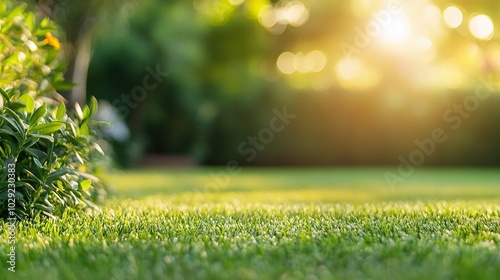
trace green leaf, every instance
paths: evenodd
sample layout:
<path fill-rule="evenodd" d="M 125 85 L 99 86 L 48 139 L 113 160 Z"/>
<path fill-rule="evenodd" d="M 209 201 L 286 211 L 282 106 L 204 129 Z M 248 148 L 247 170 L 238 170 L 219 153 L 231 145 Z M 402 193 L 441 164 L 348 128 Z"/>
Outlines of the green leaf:
<path fill-rule="evenodd" d="M 26 93 L 27 94 L 23 94 L 19 99 L 19 101 L 20 101 L 26 105 L 25 109 L 28 113 L 32 114 L 34 109 L 35 103 L 35 102 L 33 98 L 30 94 Z"/>
<path fill-rule="evenodd" d="M 110 127 L 111 125 L 111 123 L 107 121 L 101 121 L 91 120 L 90 123 L 91 126 L 97 126 L 106 127 Z"/>
<path fill-rule="evenodd" d="M 17 151 L 18 149 L 18 145 L 16 144 L 21 142 L 19 141 L 12 142 L 10 141 L 6 142 L 6 139 L 0 139 L 5 145 L 5 143 L 8 145 L 4 146 L 4 149 L 2 149 L 2 153 L 6 155 L 9 155 L 13 153 L 13 151 Z"/>
<path fill-rule="evenodd" d="M 63 198 L 58 194 L 56 193 L 58 192 L 52 192 L 52 195 L 58 200 L 60 204 L 64 206 L 66 204 Z"/>
<path fill-rule="evenodd" d="M 87 106 L 85 106 L 82 113 L 83 119 L 86 120 L 91 116 L 89 107 Z"/>
<path fill-rule="evenodd" d="M 10 118 L 4 115 L 0 115 L 0 119 L 1 118 L 7 122 L 11 127 L 13 129 L 21 136 L 25 135 L 24 134 L 24 129 L 22 125 L 23 124 L 16 121 L 18 120 L 11 118 Z M 10 108 L 4 108 L 7 110 Z"/>
<path fill-rule="evenodd" d="M 8 94 L 0 85 L 0 93 L 7 102 L 8 103 L 10 99 Z"/>
<path fill-rule="evenodd" d="M 37 202 L 34 206 L 34 208 L 42 210 L 44 214 L 49 216 L 55 218 L 52 214 L 53 210 L 54 209 L 49 206 L 38 203 Z"/>
<path fill-rule="evenodd" d="M 38 168 L 42 169 L 44 168 L 42 163 L 37 158 L 33 158 L 33 160 L 35 163 L 35 164 Z"/>
<path fill-rule="evenodd" d="M 25 142 L 23 146 L 22 145 L 22 149 L 30 148 L 31 147 L 38 142 L 39 139 L 35 137 L 29 137 L 29 140 Z"/>
<path fill-rule="evenodd" d="M 54 139 L 53 137 L 49 135 L 39 134 L 33 134 L 29 136 L 36 138 L 43 139 L 47 140 L 52 143 L 53 141 L 54 143 Z"/>
<path fill-rule="evenodd" d="M 56 180 L 57 180 L 61 177 L 71 172 L 70 171 L 69 169 L 59 169 L 61 170 L 57 170 L 49 174 L 49 175 L 46 180 L 46 183 L 49 184 Z"/>
<path fill-rule="evenodd" d="M 83 120 L 84 116 L 83 118 L 83 112 L 79 104 L 77 103 L 75 103 L 75 110 L 77 117 L 79 120 Z"/>
<path fill-rule="evenodd" d="M 42 117 L 46 114 L 47 109 L 45 103 L 37 109 L 33 114 L 30 119 L 28 123 L 31 126 L 38 124 Z"/>
<path fill-rule="evenodd" d="M 56 116 L 56 120 L 62 120 L 66 113 L 66 107 L 64 103 L 65 102 L 61 102 L 57 108 Z"/>
<path fill-rule="evenodd" d="M 98 143 L 94 143 L 94 145 L 93 145 L 96 151 L 103 156 L 105 156 L 105 154 L 103 150 Z"/>
<path fill-rule="evenodd" d="M 79 153 L 75 151 L 75 156 L 77 159 L 79 163 L 83 165 L 84 163 L 84 162 L 82 158 Z"/>
<path fill-rule="evenodd" d="M 97 100 L 93 95 L 90 100 L 89 106 L 90 112 L 90 116 L 93 116 L 98 110 L 98 104 Z"/>
<path fill-rule="evenodd" d="M 27 169 L 24 169 L 24 173 L 25 172 L 36 181 L 39 185 L 43 185 L 45 183 L 41 181 L 37 176 Z"/>
<path fill-rule="evenodd" d="M 26 182 L 20 182 L 22 183 L 22 187 L 23 186 L 33 192 L 34 192 L 36 191 L 32 185 Z"/>
<path fill-rule="evenodd" d="M 6 20 L 8 20 L 12 19 L 23 12 L 25 9 L 27 5 L 24 3 L 16 7 L 9 12 L 6 17 Z"/>
<path fill-rule="evenodd" d="M 37 158 L 42 162 L 43 162 L 47 159 L 48 155 L 44 152 L 40 150 L 32 148 L 26 148 L 25 151 L 29 154 L 36 158 Z"/>
<path fill-rule="evenodd" d="M 49 134 L 53 133 L 58 130 L 62 128 L 63 124 L 62 122 L 52 122 L 50 123 L 40 124 L 33 127 L 29 130 L 30 133 L 34 133 Z"/>
<path fill-rule="evenodd" d="M 8 107 L 13 110 L 16 111 L 22 108 L 26 107 L 27 106 L 23 103 L 19 102 L 15 101 L 17 102 L 12 102 L 8 103 Z"/>
<path fill-rule="evenodd" d="M 56 90 L 61 91 L 68 91 L 74 88 L 76 84 L 74 83 L 69 82 L 65 81 L 60 81 L 55 83 L 54 82 L 53 86 Z"/>
<path fill-rule="evenodd" d="M 12 131 L 2 128 L 0 128 L 0 135 L 3 134 L 9 135 L 14 137 L 18 138 L 19 134 L 17 134 Z M 0 138 L 2 138 L 1 136 Z"/>
<path fill-rule="evenodd" d="M 89 135 L 89 131 L 88 122 L 86 121 L 82 123 L 79 129 L 80 135 L 87 136 Z"/>
<path fill-rule="evenodd" d="M 0 14 L 4 14 L 6 10 L 7 7 L 5 3 L 0 3 Z"/>
<path fill-rule="evenodd" d="M 10 156 L 4 161 L 4 165 L 3 168 L 8 169 L 8 166 L 12 164 L 15 164 L 16 162 L 16 160 L 12 155 Z"/>
<path fill-rule="evenodd" d="M 35 18 L 33 13 L 28 13 L 28 14 L 25 18 L 25 22 L 29 30 L 32 31 L 34 29 L 35 23 Z"/>
<path fill-rule="evenodd" d="M 71 122 L 67 122 L 67 124 L 66 122 L 67 126 L 69 126 L 71 133 L 71 134 L 73 137 L 77 137 L 78 133 L 73 123 Z"/>
<path fill-rule="evenodd" d="M 84 191 L 88 191 L 91 185 L 91 181 L 90 179 L 86 179 L 80 182 L 81 189 L 82 188 Z"/>

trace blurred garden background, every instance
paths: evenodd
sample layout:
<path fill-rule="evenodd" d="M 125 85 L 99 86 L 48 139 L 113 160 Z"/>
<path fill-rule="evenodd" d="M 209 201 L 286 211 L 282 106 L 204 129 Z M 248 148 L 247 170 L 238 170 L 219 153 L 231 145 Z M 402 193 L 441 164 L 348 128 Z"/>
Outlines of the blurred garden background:
<path fill-rule="evenodd" d="M 83 279 L 91 275 L 97 279 L 499 279 L 500 273 L 500 75 L 500 1 L 387 0 L 121 0 L 10 0 L 0 2 L 0 167 L 1 233 L 0 260 L 7 268 L 0 270 L 0 279 Z M 108 158 L 124 170 L 108 169 Z M 101 121 L 109 122 L 109 126 L 92 126 Z"/>
<path fill-rule="evenodd" d="M 243 165 L 400 165 L 400 156 L 407 158 L 418 148 L 415 141 L 431 138 L 433 130 L 441 127 L 446 137 L 422 163 L 428 166 L 498 166 L 500 162 L 500 96 L 497 92 L 500 67 L 500 47 L 497 28 L 500 9 L 499 1 L 410 1 L 234 0 L 161 1 L 155 0 L 97 1 L 42 0 L 32 3 L 41 14 L 51 17 L 66 31 L 66 38 L 61 38 L 63 52 L 70 58 L 67 78 L 78 86 L 65 96 L 71 102 L 81 102 L 93 95 L 101 101 L 100 118 L 111 121 L 112 126 L 104 129 L 103 134 L 114 149 L 114 156 L 119 167 L 132 167 L 147 162 L 147 157 L 179 158 L 179 164 L 227 165 L 232 159 Z M 273 109 L 297 116 L 283 130 L 266 136 L 262 129 L 268 128 L 275 113 Z M 257 143 L 252 143 L 250 137 L 256 137 Z"/>

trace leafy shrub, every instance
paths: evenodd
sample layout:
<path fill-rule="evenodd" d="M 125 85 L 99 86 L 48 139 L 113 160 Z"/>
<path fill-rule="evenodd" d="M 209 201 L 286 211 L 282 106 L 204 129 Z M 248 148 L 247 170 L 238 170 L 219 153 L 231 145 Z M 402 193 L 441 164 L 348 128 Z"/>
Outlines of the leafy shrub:
<path fill-rule="evenodd" d="M 76 103 L 74 112 L 68 113 L 62 97 L 56 91 L 70 88 L 71 84 L 64 81 L 63 76 L 64 65 L 61 61 L 59 50 L 60 46 L 57 27 L 48 19 L 38 20 L 34 14 L 26 11 L 26 5 L 11 5 L 0 2 L 0 167 L 0 218 L 13 217 L 7 205 L 15 200 L 15 216 L 20 219 L 32 217 L 41 214 L 53 217 L 59 215 L 66 209 L 96 208 L 95 202 L 102 199 L 105 193 L 104 187 L 97 177 L 102 165 L 104 155 L 95 138 L 95 132 L 91 129 L 95 123 L 91 118 L 97 110 L 97 102 L 93 97 L 90 103 L 82 108 Z M 15 194 L 11 189 L 15 184 Z"/>

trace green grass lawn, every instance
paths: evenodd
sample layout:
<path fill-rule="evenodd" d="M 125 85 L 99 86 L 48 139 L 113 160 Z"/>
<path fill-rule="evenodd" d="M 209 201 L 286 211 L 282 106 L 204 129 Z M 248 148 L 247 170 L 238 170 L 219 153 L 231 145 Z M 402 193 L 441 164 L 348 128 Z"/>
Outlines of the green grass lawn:
<path fill-rule="evenodd" d="M 300 279 L 500 279 L 500 172 L 496 170 L 419 170 L 402 185 L 391 189 L 385 182 L 384 169 L 259 169 L 245 168 L 240 175 L 232 175 L 227 186 L 205 188 L 206 184 L 213 182 L 210 174 L 223 169 L 163 170 L 146 170 L 115 174 L 108 178 L 115 187 L 114 197 L 108 200 L 99 213 L 68 215 L 56 221 L 42 219 L 18 224 L 16 273 L 7 271 L 8 236 L 6 223 L 0 223 L 3 236 L 0 245 L 2 249 L 0 279 Z"/>

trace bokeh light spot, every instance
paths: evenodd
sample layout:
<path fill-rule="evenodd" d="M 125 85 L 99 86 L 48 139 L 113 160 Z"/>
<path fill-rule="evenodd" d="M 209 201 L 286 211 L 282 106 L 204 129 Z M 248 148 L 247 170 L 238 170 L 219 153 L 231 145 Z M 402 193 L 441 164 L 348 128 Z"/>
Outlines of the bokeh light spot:
<path fill-rule="evenodd" d="M 301 52 L 300 52 L 296 54 L 294 58 L 294 64 L 293 62 L 294 67 L 297 71 L 301 73 L 306 73 L 311 71 L 310 66 L 306 63 L 305 62 L 305 55 Z"/>
<path fill-rule="evenodd" d="M 306 56 L 306 64 L 308 64 L 310 69 L 312 69 L 309 71 L 318 72 L 319 72 L 323 70 L 326 65 L 327 61 L 327 60 L 326 56 L 320 51 L 316 50 L 311 52 Z"/>
<path fill-rule="evenodd" d="M 469 28 L 473 36 L 479 39 L 484 40 L 488 40 L 492 38 L 494 30 L 494 26 L 492 21 L 488 16 L 484 15 L 477 15 L 472 18 L 469 22 Z"/>
<path fill-rule="evenodd" d="M 423 11 L 423 18 L 426 23 L 431 26 L 437 26 L 440 24 L 441 18 L 441 12 L 439 8 L 437 6 L 433 5 L 428 5 Z"/>
<path fill-rule="evenodd" d="M 416 41 L 416 43 L 417 47 L 421 50 L 427 50 L 431 48 L 432 46 L 432 42 L 429 38 L 425 37 L 419 37 Z"/>
<path fill-rule="evenodd" d="M 351 80 L 356 78 L 360 73 L 362 69 L 362 65 L 360 61 L 356 59 L 352 58 L 345 58 L 341 60 L 340 60 L 336 68 L 339 77 L 347 80 Z"/>
<path fill-rule="evenodd" d="M 292 1 L 285 6 L 283 16 L 285 20 L 286 18 L 287 23 L 295 27 L 303 25 L 308 19 L 309 17 L 309 12 L 302 2 L 298 1 Z"/>
<path fill-rule="evenodd" d="M 443 13 L 443 19 L 446 25 L 451 28 L 456 28 L 461 25 L 461 24 L 463 20 L 463 15 L 460 9 L 454 6 L 449 6 L 451 7 L 446 8 Z"/>
<path fill-rule="evenodd" d="M 295 68 L 294 64 L 295 56 L 293 53 L 289 52 L 284 52 L 278 57 L 277 64 L 278 68 L 282 73 L 287 74 L 291 74 L 295 72 Z"/>
<path fill-rule="evenodd" d="M 302 2 L 298 1 L 290 1 L 286 5 L 278 3 L 278 4 L 274 6 L 270 5 L 266 5 L 261 8 L 258 15 L 258 19 L 260 24 L 264 27 L 268 29 L 268 31 L 274 34 L 280 34 L 284 32 L 288 25 L 295 27 L 301 26 L 307 22 L 309 18 L 309 11 Z"/>
<path fill-rule="evenodd" d="M 291 74 L 295 72 L 305 73 L 314 72 L 319 72 L 323 70 L 326 65 L 327 59 L 323 52 L 318 50 L 314 50 L 306 54 L 299 52 L 295 54 L 290 52 L 285 52 L 281 54 L 278 58 L 277 63 L 278 68 L 282 73 L 287 74 Z"/>
<path fill-rule="evenodd" d="M 272 6 L 268 5 L 265 5 L 260 11 L 258 17 L 259 22 L 263 27 L 270 28 L 276 24 L 278 20 L 278 19 L 274 10 Z"/>

